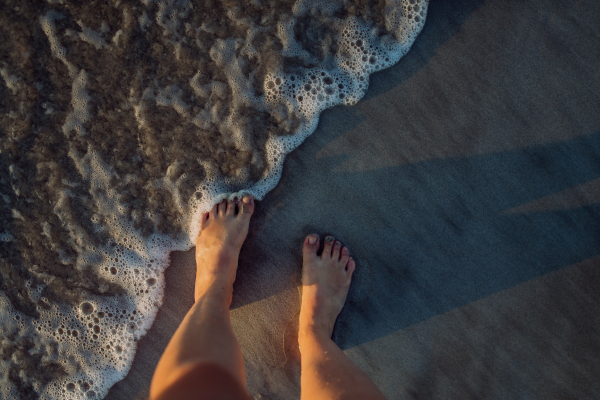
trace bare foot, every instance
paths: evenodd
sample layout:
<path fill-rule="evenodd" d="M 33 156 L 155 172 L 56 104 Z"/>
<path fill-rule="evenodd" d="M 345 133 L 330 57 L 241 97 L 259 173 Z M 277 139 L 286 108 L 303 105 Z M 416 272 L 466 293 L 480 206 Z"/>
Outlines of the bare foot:
<path fill-rule="evenodd" d="M 211 211 L 202 215 L 201 229 L 196 241 L 196 251 L 195 255 L 197 267 L 195 293 L 196 300 L 216 283 L 226 290 L 232 289 L 236 274 L 240 249 L 247 235 L 251 216 L 254 210 L 254 201 L 251 195 L 245 195 L 241 201 L 228 201 L 224 200 L 213 207 Z M 239 210 L 236 214 L 236 205 Z"/>
<path fill-rule="evenodd" d="M 355 263 L 349 255 L 349 250 L 331 236 L 326 237 L 322 255 L 318 257 L 319 240 L 318 236 L 313 234 L 306 238 L 303 245 L 303 266 L 302 279 L 303 289 L 299 325 L 299 339 L 302 340 L 305 334 L 315 334 L 323 338 L 331 339 L 335 322 L 345 303 L 353 272 L 355 268 Z"/>

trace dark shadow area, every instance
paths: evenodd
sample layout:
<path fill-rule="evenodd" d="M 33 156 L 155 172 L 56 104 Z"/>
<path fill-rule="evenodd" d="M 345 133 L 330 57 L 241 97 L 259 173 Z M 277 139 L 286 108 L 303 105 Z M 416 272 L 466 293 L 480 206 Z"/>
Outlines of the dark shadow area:
<path fill-rule="evenodd" d="M 600 392 L 600 365 L 597 361 L 600 350 L 600 294 L 597 289 L 600 284 L 600 256 L 596 256 L 494 294 L 347 351 L 348 356 L 365 370 L 372 370 L 374 366 L 393 366 L 393 373 L 374 375 L 380 388 L 391 398 L 408 399 L 597 399 Z"/>
<path fill-rule="evenodd" d="M 600 204 L 572 209 L 504 216 L 500 214 L 504 209 L 600 177 L 600 132 L 588 137 L 558 144 L 463 159 L 432 161 L 399 168 L 394 174 L 398 181 L 388 184 L 390 170 L 365 173 L 361 179 L 381 183 L 383 193 L 370 197 L 370 207 L 378 209 L 389 207 L 385 220 L 374 223 L 368 213 L 358 207 L 351 213 L 369 241 L 353 245 L 362 259 L 371 269 L 357 274 L 348 304 L 338 324 L 337 342 L 345 349 L 380 337 L 513 286 L 600 254 Z M 377 246 L 368 249 L 366 243 Z M 369 286 L 368 290 L 356 288 Z"/>

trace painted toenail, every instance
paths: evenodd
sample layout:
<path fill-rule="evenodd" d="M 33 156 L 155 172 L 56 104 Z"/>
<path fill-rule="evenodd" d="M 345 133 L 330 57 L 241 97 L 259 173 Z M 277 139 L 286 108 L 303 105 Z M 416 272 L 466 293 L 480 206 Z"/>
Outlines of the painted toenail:
<path fill-rule="evenodd" d="M 337 241 L 335 242 L 335 246 L 341 246 L 341 242 Z"/>
<path fill-rule="evenodd" d="M 348 248 L 344 247 L 342 250 L 342 251 L 344 254 L 348 254 L 349 252 Z"/>
<path fill-rule="evenodd" d="M 332 241 L 335 239 L 331 236 L 327 236 L 326 238 L 325 236 L 325 242 L 327 242 L 327 243 Z"/>
<path fill-rule="evenodd" d="M 309 236 L 308 240 L 310 244 L 315 244 L 317 240 L 317 237 L 313 235 Z"/>

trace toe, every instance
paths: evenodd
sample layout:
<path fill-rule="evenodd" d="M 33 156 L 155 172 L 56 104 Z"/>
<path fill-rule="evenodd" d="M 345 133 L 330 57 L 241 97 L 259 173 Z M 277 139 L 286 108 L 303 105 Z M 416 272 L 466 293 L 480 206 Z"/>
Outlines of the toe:
<path fill-rule="evenodd" d="M 206 226 L 210 213 L 210 212 L 206 213 L 203 213 L 201 216 L 201 231 Z"/>
<path fill-rule="evenodd" d="M 319 240 L 318 235 L 315 234 L 311 234 L 306 237 L 303 244 L 303 253 L 307 255 L 311 255 L 315 256 L 318 250 L 319 246 Z"/>
<path fill-rule="evenodd" d="M 209 217 L 213 219 L 218 215 L 218 203 L 214 205 L 214 206 L 209 213 Z"/>
<path fill-rule="evenodd" d="M 235 200 L 231 200 L 227 202 L 227 206 L 226 213 L 227 216 L 231 216 L 235 215 Z"/>
<path fill-rule="evenodd" d="M 245 195 L 242 199 L 242 200 L 239 204 L 240 210 L 239 215 L 240 215 L 244 218 L 248 218 L 253 214 L 255 205 L 254 201 L 253 196 L 249 195 Z"/>
<path fill-rule="evenodd" d="M 334 238 L 331 236 L 326 236 L 323 251 L 322 256 L 325 257 L 331 258 L 331 255 L 334 242 Z"/>
<path fill-rule="evenodd" d="M 351 277 L 353 272 L 354 272 L 356 265 L 354 260 L 350 257 L 345 269 L 346 269 L 347 275 L 349 277 Z"/>
<path fill-rule="evenodd" d="M 345 267 L 347 266 L 349 259 L 349 250 L 347 247 L 343 247 L 341 251 L 341 253 L 340 264 Z"/>
<path fill-rule="evenodd" d="M 224 198 L 218 205 L 218 215 L 222 217 L 225 216 L 227 207 L 227 202 Z"/>
<path fill-rule="evenodd" d="M 332 259 L 336 261 L 338 261 L 340 257 L 342 245 L 341 242 L 340 242 L 336 240 L 334 243 L 334 244 L 332 252 Z"/>

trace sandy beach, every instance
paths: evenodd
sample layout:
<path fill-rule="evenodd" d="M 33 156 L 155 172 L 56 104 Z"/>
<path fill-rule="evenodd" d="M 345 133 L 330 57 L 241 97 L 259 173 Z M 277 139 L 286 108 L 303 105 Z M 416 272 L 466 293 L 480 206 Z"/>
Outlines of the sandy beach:
<path fill-rule="evenodd" d="M 245 357 L 249 391 L 255 399 L 298 399 L 300 375 L 297 330 L 302 239 L 309 233 L 332 234 L 347 246 L 358 263 L 347 303 L 335 326 L 334 339 L 391 399 L 538 399 L 561 398 L 594 399 L 600 396 L 600 163 L 600 4 L 591 0 L 572 2 L 533 0 L 518 2 L 465 0 L 453 2 L 431 0 L 424 29 L 407 55 L 396 65 L 372 76 L 367 96 L 354 107 L 339 106 L 323 112 L 317 130 L 285 160 L 282 181 L 259 203 L 240 257 L 232 308 L 233 324 Z M 107 400 L 146 399 L 155 364 L 193 300 L 194 259 L 193 251 L 172 253 L 164 302 L 149 333 L 140 341 L 133 366 L 125 379 L 111 387 Z"/>

